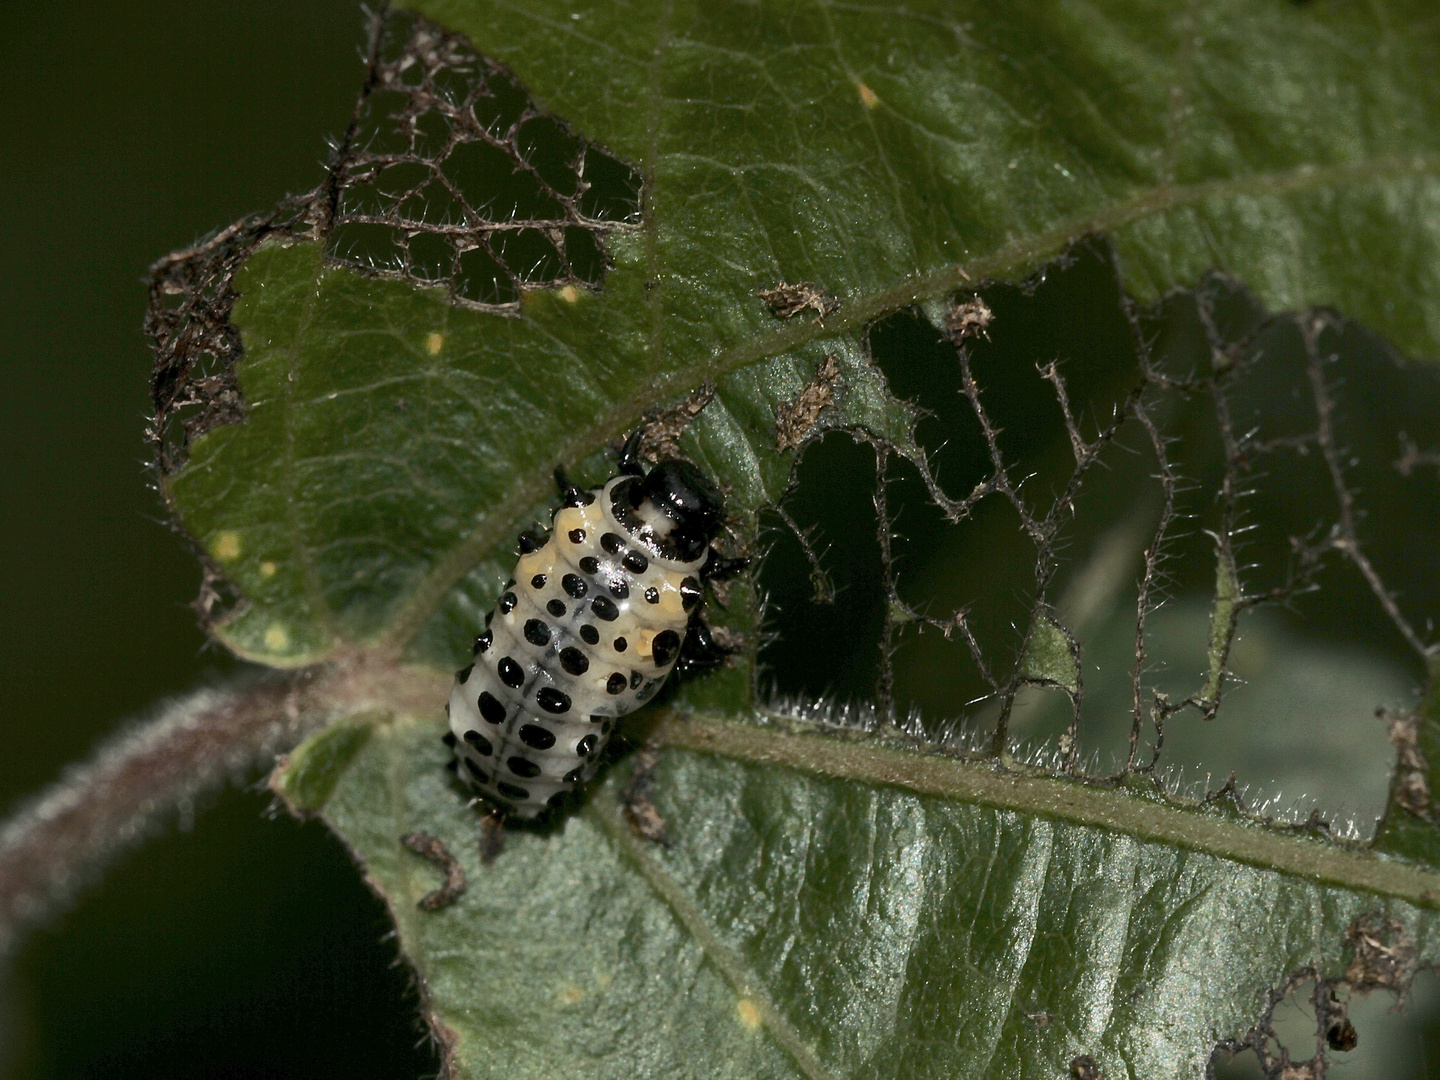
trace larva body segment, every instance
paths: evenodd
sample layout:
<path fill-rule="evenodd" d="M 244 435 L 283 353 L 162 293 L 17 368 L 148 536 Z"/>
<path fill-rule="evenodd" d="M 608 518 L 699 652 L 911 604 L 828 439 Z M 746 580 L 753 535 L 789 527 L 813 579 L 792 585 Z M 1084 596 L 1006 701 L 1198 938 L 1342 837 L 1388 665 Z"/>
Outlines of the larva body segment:
<path fill-rule="evenodd" d="M 484 633 L 475 642 L 474 665 L 459 672 L 448 703 L 451 737 L 459 775 L 498 811 L 518 819 L 533 819 L 564 803 L 568 793 L 591 778 L 617 719 L 652 699 L 676 664 L 693 613 L 703 597 L 702 573 L 719 520 L 719 494 L 691 465 L 662 461 L 646 477 L 620 476 L 589 492 L 572 491 L 555 515 L 551 534 L 542 544 L 525 536 L 513 580 L 500 599 Z"/>

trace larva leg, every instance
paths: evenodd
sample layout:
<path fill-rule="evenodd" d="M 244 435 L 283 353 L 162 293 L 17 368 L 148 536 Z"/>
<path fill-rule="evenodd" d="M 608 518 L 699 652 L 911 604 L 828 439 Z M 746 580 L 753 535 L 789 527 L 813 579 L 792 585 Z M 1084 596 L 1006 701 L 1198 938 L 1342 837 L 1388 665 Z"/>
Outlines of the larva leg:
<path fill-rule="evenodd" d="M 618 456 L 618 468 L 623 475 L 642 476 L 646 473 L 639 459 L 639 448 L 644 430 L 643 426 L 628 436 Z"/>
<path fill-rule="evenodd" d="M 708 557 L 700 572 L 702 580 L 711 581 L 723 581 L 728 580 L 748 567 L 752 561 L 749 557 L 729 558 L 721 557 L 712 546 Z"/>
<path fill-rule="evenodd" d="M 707 624 L 697 616 L 692 619 L 676 662 L 675 671 L 679 677 L 686 678 L 714 670 L 723 665 L 731 652 L 716 642 Z"/>

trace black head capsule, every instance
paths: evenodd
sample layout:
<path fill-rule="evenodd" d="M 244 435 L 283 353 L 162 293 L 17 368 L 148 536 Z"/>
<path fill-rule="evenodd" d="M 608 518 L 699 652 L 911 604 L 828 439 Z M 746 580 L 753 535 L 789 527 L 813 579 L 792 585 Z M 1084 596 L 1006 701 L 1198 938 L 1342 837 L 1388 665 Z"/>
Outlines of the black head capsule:
<path fill-rule="evenodd" d="M 664 556 L 689 562 L 699 558 L 719 530 L 723 519 L 723 499 L 718 489 L 693 464 L 675 459 L 666 459 L 658 463 L 643 479 L 629 480 L 613 487 L 613 507 L 620 520 L 637 535 L 647 540 Z"/>

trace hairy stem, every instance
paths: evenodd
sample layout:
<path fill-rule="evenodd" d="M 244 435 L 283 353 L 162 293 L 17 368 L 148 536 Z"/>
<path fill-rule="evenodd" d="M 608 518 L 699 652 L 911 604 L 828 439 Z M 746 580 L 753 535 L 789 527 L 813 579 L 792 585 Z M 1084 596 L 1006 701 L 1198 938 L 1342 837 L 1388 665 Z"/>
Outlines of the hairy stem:
<path fill-rule="evenodd" d="M 111 862 L 189 810 L 198 798 L 228 783 L 245 779 L 320 726 L 355 712 L 406 708 L 432 711 L 444 697 L 435 679 L 402 671 L 358 654 L 332 664 L 282 675 L 249 676 L 224 687 L 202 689 L 164 705 L 158 712 L 101 744 L 86 762 L 74 766 L 0 828 L 0 955 L 16 947 L 24 931 L 64 907 Z"/>

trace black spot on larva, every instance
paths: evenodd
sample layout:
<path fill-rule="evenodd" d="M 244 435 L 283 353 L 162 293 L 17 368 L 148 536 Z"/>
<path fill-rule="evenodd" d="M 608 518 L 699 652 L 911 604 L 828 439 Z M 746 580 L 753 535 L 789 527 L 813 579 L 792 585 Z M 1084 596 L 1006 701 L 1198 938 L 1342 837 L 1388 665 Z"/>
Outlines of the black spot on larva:
<path fill-rule="evenodd" d="M 567 535 L 571 543 L 576 544 L 581 544 L 585 541 L 586 535 L 585 530 L 577 528 L 569 531 Z"/>
<path fill-rule="evenodd" d="M 483 771 L 472 761 L 466 758 L 463 763 L 467 772 L 477 781 L 482 784 L 489 782 L 489 776 Z"/>
<path fill-rule="evenodd" d="M 493 747 L 490 741 L 478 731 L 471 729 L 464 733 L 465 741 L 483 756 L 490 756 L 493 752 Z"/>
<path fill-rule="evenodd" d="M 673 630 L 665 630 L 654 638 L 652 645 L 652 652 L 655 664 L 659 667 L 668 666 L 677 654 L 681 643 L 679 635 Z"/>
<path fill-rule="evenodd" d="M 541 769 L 537 763 L 518 755 L 513 755 L 506 760 L 506 766 L 516 776 L 529 779 L 540 775 Z"/>
<path fill-rule="evenodd" d="M 680 586 L 680 591 L 683 609 L 688 612 L 699 602 L 703 594 L 702 588 L 698 580 L 692 576 L 686 576 Z"/>
<path fill-rule="evenodd" d="M 557 809 L 564 805 L 568 796 L 568 792 L 564 791 L 558 791 L 550 796 L 547 802 L 547 806 Z"/>
<path fill-rule="evenodd" d="M 587 506 L 594 502 L 595 497 L 593 493 L 576 488 L 571 488 L 565 493 L 565 507 L 574 507 Z"/>
<path fill-rule="evenodd" d="M 513 610 L 518 602 L 518 599 L 515 593 L 507 591 L 500 599 L 498 607 L 502 614 L 508 614 Z"/>
<path fill-rule="evenodd" d="M 608 597 L 600 596 L 592 600 L 591 610 L 597 617 L 607 622 L 614 621 L 618 618 L 618 608 Z"/>
<path fill-rule="evenodd" d="M 502 587 L 505 590 L 510 590 L 516 583 L 516 579 L 513 576 L 506 581 Z"/>
<path fill-rule="evenodd" d="M 588 670 L 589 664 L 588 658 L 577 648 L 570 646 L 560 651 L 559 657 L 562 668 L 568 673 L 576 676 L 584 674 Z"/>
<path fill-rule="evenodd" d="M 599 635 L 597 630 L 592 624 L 585 624 L 581 626 L 579 633 L 582 640 L 591 645 L 599 644 Z"/>
<path fill-rule="evenodd" d="M 637 694 L 637 701 L 646 701 L 653 695 L 658 684 L 654 682 L 649 682 L 640 688 Z"/>
<path fill-rule="evenodd" d="M 548 644 L 551 634 L 549 626 L 541 620 L 533 618 L 526 621 L 523 630 L 523 634 L 526 640 L 537 646 L 544 646 Z"/>
<path fill-rule="evenodd" d="M 537 550 L 545 544 L 545 537 L 538 536 L 532 532 L 527 531 L 521 533 L 518 538 L 518 543 L 519 549 L 522 554 L 530 554 Z"/>
<path fill-rule="evenodd" d="M 478 656 L 480 653 L 488 651 L 493 641 L 493 633 L 488 629 L 483 633 L 475 638 L 473 645 L 473 651 L 472 655 Z"/>
<path fill-rule="evenodd" d="M 587 556 L 579 559 L 579 566 L 581 570 L 588 574 L 594 575 L 598 573 L 599 569 L 599 560 L 592 556 Z"/>
<path fill-rule="evenodd" d="M 446 746 L 453 749 L 456 744 L 456 737 L 453 731 L 447 731 L 442 738 L 442 740 Z M 447 711 L 448 709 L 448 702 L 447 704 Z"/>
<path fill-rule="evenodd" d="M 643 679 L 640 673 L 632 670 L 630 676 L 630 680 L 629 684 L 631 689 L 635 689 L 639 686 Z"/>
<path fill-rule="evenodd" d="M 547 577 L 544 573 L 536 573 L 531 580 L 531 587 L 537 590 L 545 588 Z"/>
<path fill-rule="evenodd" d="M 447 761 L 445 767 L 452 772 L 457 772 L 459 764 L 458 760 L 452 758 L 451 760 Z"/>
<path fill-rule="evenodd" d="M 627 680 L 624 674 L 619 672 L 615 672 L 609 676 L 606 685 L 607 692 L 612 695 L 617 695 L 623 692 L 626 688 L 627 684 Z"/>
<path fill-rule="evenodd" d="M 601 730 L 602 734 L 608 734 L 613 726 L 613 720 L 607 718 L 602 723 Z"/>
<path fill-rule="evenodd" d="M 505 781 L 501 781 L 496 785 L 501 794 L 518 801 L 529 800 L 530 794 L 528 790 Z"/>
<path fill-rule="evenodd" d="M 576 754 L 579 756 L 585 756 L 591 753 L 595 748 L 598 743 L 598 736 L 594 734 L 588 734 L 580 739 L 576 747 Z"/>
<path fill-rule="evenodd" d="M 456 681 L 462 684 L 466 682 L 474 668 L 473 663 L 456 672 Z"/>
<path fill-rule="evenodd" d="M 513 658 L 506 656 L 501 659 L 497 666 L 499 676 L 502 682 L 513 688 L 518 688 L 523 684 L 524 676 L 522 668 Z"/>
<path fill-rule="evenodd" d="M 645 588 L 644 597 L 647 603 L 652 604 L 658 604 L 660 599 L 658 590 L 652 586 Z"/>
<path fill-rule="evenodd" d="M 627 582 L 622 578 L 616 578 L 611 581 L 609 586 L 611 594 L 618 599 L 624 599 L 629 597 L 629 588 Z"/>
<path fill-rule="evenodd" d="M 539 750 L 547 750 L 555 744 L 555 735 L 550 731 L 536 724 L 525 724 L 520 729 L 518 733 L 520 740 L 532 748 Z"/>
<path fill-rule="evenodd" d="M 623 566 L 628 570 L 636 574 L 644 573 L 648 567 L 648 560 L 645 555 L 637 551 L 632 550 L 625 555 L 622 561 Z"/>
<path fill-rule="evenodd" d="M 507 712 L 506 707 L 487 690 L 479 694 L 478 703 L 479 710 L 483 719 L 494 725 L 500 725 L 505 721 Z"/>
<path fill-rule="evenodd" d="M 561 584 L 564 591 L 574 599 L 582 599 L 588 591 L 588 586 L 585 580 L 576 574 L 565 574 L 562 579 Z"/>
<path fill-rule="evenodd" d="M 536 701 L 545 711 L 556 714 L 563 714 L 571 708 L 571 700 L 569 696 L 552 687 L 544 687 L 537 692 Z"/>
<path fill-rule="evenodd" d="M 604 550 L 611 554 L 615 554 L 622 550 L 624 546 L 623 539 L 618 535 L 612 532 L 605 532 L 601 538 L 601 545 Z"/>
<path fill-rule="evenodd" d="M 614 639 L 613 644 L 613 648 L 618 652 L 624 652 L 627 648 L 628 644 L 626 638 L 621 636 Z"/>
<path fill-rule="evenodd" d="M 565 604 L 558 599 L 552 599 L 546 603 L 546 609 L 554 618 L 563 618 L 567 610 Z"/>
<path fill-rule="evenodd" d="M 564 782 L 573 784 L 581 782 L 583 778 L 583 767 L 578 767 L 566 774 L 563 778 Z"/>

